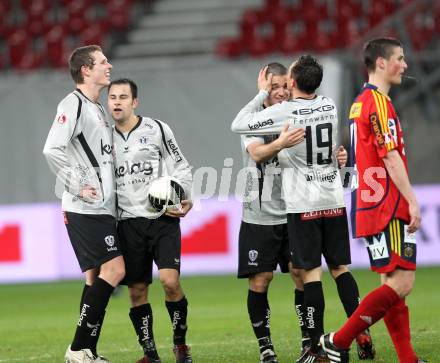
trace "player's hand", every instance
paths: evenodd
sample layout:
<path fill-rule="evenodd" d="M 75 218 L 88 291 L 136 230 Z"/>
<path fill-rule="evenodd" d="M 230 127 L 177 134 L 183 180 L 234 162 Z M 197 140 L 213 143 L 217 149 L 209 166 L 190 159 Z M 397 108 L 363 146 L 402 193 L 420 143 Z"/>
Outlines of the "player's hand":
<path fill-rule="evenodd" d="M 181 203 L 181 208 L 177 210 L 171 210 L 166 212 L 165 215 L 172 217 L 185 217 L 188 212 L 189 212 L 193 205 L 192 201 L 188 200 L 182 200 Z"/>
<path fill-rule="evenodd" d="M 99 193 L 96 188 L 92 187 L 93 186 L 86 185 L 80 190 L 79 197 L 83 200 L 87 202 L 92 203 L 100 199 L 100 197 Z"/>
<path fill-rule="evenodd" d="M 266 66 L 260 70 L 257 83 L 258 90 L 265 90 L 268 92 L 270 92 L 272 88 L 272 80 L 273 74 L 269 73 L 266 79 L 266 73 L 268 66 Z"/>
<path fill-rule="evenodd" d="M 408 226 L 408 231 L 409 233 L 413 233 L 417 231 L 417 229 L 419 229 L 421 222 L 421 214 L 420 209 L 417 202 L 416 201 L 409 204 L 410 223 Z"/>
<path fill-rule="evenodd" d="M 289 124 L 285 124 L 276 142 L 277 142 L 280 148 L 280 149 L 289 148 L 294 146 L 304 141 L 304 137 L 305 133 L 304 129 L 300 128 L 295 128 L 289 131 Z"/>
<path fill-rule="evenodd" d="M 347 151 L 345 150 L 344 146 L 340 145 L 336 152 L 336 157 L 338 164 L 339 168 L 343 168 L 345 167 L 347 163 L 348 157 Z"/>

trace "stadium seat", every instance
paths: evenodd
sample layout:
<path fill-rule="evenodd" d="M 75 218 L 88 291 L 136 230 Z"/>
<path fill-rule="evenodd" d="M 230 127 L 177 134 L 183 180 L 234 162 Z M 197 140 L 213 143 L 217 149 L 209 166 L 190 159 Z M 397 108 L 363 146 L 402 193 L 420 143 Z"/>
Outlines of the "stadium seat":
<path fill-rule="evenodd" d="M 41 67 L 43 63 L 43 57 L 41 53 L 34 51 L 31 49 L 27 49 L 24 53 L 22 59 L 18 62 L 14 64 L 14 68 L 20 71 L 31 71 L 37 69 Z"/>
<path fill-rule="evenodd" d="M 62 25 L 55 25 L 45 36 L 45 47 L 47 59 L 49 65 L 55 68 L 61 68 L 67 66 L 67 59 L 71 51 L 67 41 L 66 34 Z"/>
<path fill-rule="evenodd" d="M 215 52 L 218 56 L 223 57 L 234 58 L 240 56 L 244 47 L 242 46 L 241 41 L 240 39 L 235 39 L 227 38 L 229 39 L 224 39 L 219 42 L 216 47 Z"/>
<path fill-rule="evenodd" d="M 14 65 L 20 63 L 25 55 L 30 50 L 31 44 L 30 38 L 28 38 L 25 29 L 19 28 L 14 31 L 10 34 L 6 40 L 7 48 L 8 48 L 9 64 Z"/>
<path fill-rule="evenodd" d="M 96 24 L 92 24 L 86 28 L 81 32 L 79 37 L 80 41 L 83 45 L 92 44 L 103 46 L 104 44 L 105 35 L 100 24 L 98 23 L 94 23 Z"/>
<path fill-rule="evenodd" d="M 106 13 L 111 15 L 107 17 L 107 24 L 109 28 L 113 30 L 120 31 L 128 29 L 129 25 L 130 25 L 132 0 L 109 0 L 106 5 Z"/>
<path fill-rule="evenodd" d="M 43 0 L 38 0 L 31 3 L 28 8 L 26 12 L 26 28 L 28 32 L 31 36 L 36 37 L 43 35 L 47 31 L 49 27 L 48 17 L 49 7 Z"/>

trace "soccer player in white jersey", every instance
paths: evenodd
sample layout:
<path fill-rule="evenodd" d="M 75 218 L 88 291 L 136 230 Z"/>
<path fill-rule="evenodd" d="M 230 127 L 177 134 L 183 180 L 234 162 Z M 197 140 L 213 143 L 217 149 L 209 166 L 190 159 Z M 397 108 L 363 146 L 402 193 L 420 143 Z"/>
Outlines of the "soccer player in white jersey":
<path fill-rule="evenodd" d="M 136 363 L 161 363 L 156 348 L 153 333 L 153 314 L 148 299 L 148 287 L 152 280 L 152 265 L 154 261 L 159 271 L 159 278 L 165 293 L 165 304 L 170 316 L 173 332 L 174 353 L 176 358 L 176 363 L 193 363 L 186 341 L 187 321 L 187 301 L 179 281 L 181 250 L 180 217 L 184 217 L 191 208 L 193 203 L 189 200 L 192 184 L 191 169 L 176 141 L 170 127 L 164 122 L 146 117 L 137 116 L 134 111 L 138 105 L 137 86 L 131 79 L 117 79 L 108 86 L 108 106 L 115 122 L 114 133 L 114 150 L 117 193 L 118 231 L 126 267 L 126 276 L 123 282 L 128 285 L 131 304 L 130 317 L 145 355 Z M 162 174 L 166 174 L 178 179 L 184 190 L 185 199 L 181 203 L 181 209 L 169 211 L 164 215 L 153 209 L 147 197 L 150 183 Z"/>
<path fill-rule="evenodd" d="M 115 183 L 112 153 L 112 132 L 107 113 L 98 101 L 101 90 L 110 84 L 110 73 L 112 66 L 107 60 L 99 46 L 92 45 L 75 49 L 69 59 L 70 72 L 77 88 L 66 96 L 58 105 L 55 119 L 49 133 L 43 152 L 52 170 L 57 176 L 58 185 L 63 187 L 62 206 L 66 228 L 81 269 L 85 274 L 85 283 L 80 304 L 80 316 L 73 341 L 66 351 L 65 363 L 109 362 L 104 358 L 97 355 L 96 347 L 107 304 L 112 292 L 124 276 L 125 270 L 116 230 L 115 209 Z"/>
<path fill-rule="evenodd" d="M 323 330 L 324 299 L 321 280 L 321 254 L 325 257 L 331 273 L 336 281 L 339 295 L 347 315 L 351 315 L 358 305 L 359 295 L 357 284 L 346 266 L 351 262 L 347 222 L 342 187 L 337 166 L 333 159 L 336 146 L 338 120 L 335 104 L 330 98 L 314 94 L 322 80 L 323 73 L 322 66 L 310 54 L 299 58 L 290 68 L 288 76 L 288 87 L 291 92 L 292 100 L 259 111 L 257 107 L 262 105 L 267 98 L 270 91 L 271 77 L 265 78 L 265 68 L 260 73 L 258 80 L 259 93 L 248 105 L 241 110 L 233 122 L 231 128 L 234 132 L 251 135 L 263 135 L 281 132 L 287 126 L 305 130 L 305 142 L 278 152 L 278 159 L 282 169 L 283 191 L 286 204 L 289 238 L 292 244 L 293 253 L 292 258 L 293 266 L 300 269 L 300 274 L 304 284 L 304 302 L 306 306 L 306 322 L 312 345 L 297 362 L 312 362 L 323 361 L 325 355 L 319 345 L 319 338 Z M 366 331 L 359 340 L 362 344 L 358 347 L 360 359 L 368 359 L 375 356 L 371 338 Z"/>
<path fill-rule="evenodd" d="M 284 201 L 281 197 L 281 177 L 278 164 L 277 153 L 284 148 L 292 146 L 304 140 L 302 132 L 284 130 L 279 134 L 260 136 L 241 136 L 241 144 L 244 166 L 253 171 L 247 175 L 246 186 L 244 193 L 245 198 L 251 196 L 250 200 L 243 200 L 243 216 L 239 236 L 239 255 L 238 278 L 248 278 L 249 282 L 247 305 L 250 320 L 260 348 L 260 363 L 274 363 L 278 362 L 271 339 L 270 326 L 270 309 L 267 295 L 269 286 L 273 278 L 273 272 L 279 264 L 282 273 L 290 272 L 296 286 L 295 293 L 295 305 L 303 335 L 306 339 L 306 330 L 302 318 L 304 314 L 302 307 L 303 293 L 303 288 L 297 271 L 293 269 L 290 259 L 290 251 L 287 233 L 287 220 Z M 287 86 L 287 68 L 279 63 L 270 63 L 267 67 L 265 75 L 272 74 L 271 88 L 268 96 L 263 105 L 258 105 L 259 110 L 289 99 L 289 93 Z M 270 194 L 269 198 L 262 195 L 266 193 Z M 252 198 L 252 194 L 256 194 L 258 198 Z M 302 343 L 308 344 L 305 338 Z"/>

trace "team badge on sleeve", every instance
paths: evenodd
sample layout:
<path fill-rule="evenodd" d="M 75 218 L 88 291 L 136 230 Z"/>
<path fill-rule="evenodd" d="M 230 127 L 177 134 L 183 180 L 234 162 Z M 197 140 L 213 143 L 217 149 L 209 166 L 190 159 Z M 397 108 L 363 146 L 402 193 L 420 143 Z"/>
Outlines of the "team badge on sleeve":
<path fill-rule="evenodd" d="M 360 117 L 362 109 L 362 102 L 355 102 L 351 107 L 349 117 L 351 119 Z"/>
<path fill-rule="evenodd" d="M 56 119 L 59 124 L 65 124 L 67 121 L 67 116 L 64 114 L 60 114 Z"/>

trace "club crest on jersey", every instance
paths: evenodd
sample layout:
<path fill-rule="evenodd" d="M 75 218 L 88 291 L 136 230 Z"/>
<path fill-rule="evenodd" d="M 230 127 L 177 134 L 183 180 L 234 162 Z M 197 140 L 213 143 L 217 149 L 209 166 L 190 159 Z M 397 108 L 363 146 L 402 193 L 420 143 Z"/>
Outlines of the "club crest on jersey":
<path fill-rule="evenodd" d="M 60 124 L 65 124 L 67 121 L 67 116 L 64 114 L 62 114 L 57 117 L 57 122 Z"/>
<path fill-rule="evenodd" d="M 145 136 L 141 136 L 139 140 L 140 143 L 144 145 L 146 145 L 148 143 L 149 139 Z"/>
<path fill-rule="evenodd" d="M 397 130 L 396 121 L 393 119 L 388 119 L 388 126 L 391 134 L 395 142 L 397 143 Z"/>
<path fill-rule="evenodd" d="M 363 102 L 357 102 L 352 105 L 350 110 L 349 117 L 351 119 L 360 117 L 362 109 Z"/>
<path fill-rule="evenodd" d="M 250 250 L 248 254 L 249 258 L 249 260 L 248 265 L 257 266 L 259 265 L 257 264 L 259 263 L 255 262 L 258 256 L 258 251 L 254 250 Z"/>

